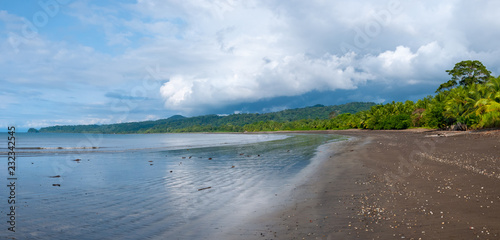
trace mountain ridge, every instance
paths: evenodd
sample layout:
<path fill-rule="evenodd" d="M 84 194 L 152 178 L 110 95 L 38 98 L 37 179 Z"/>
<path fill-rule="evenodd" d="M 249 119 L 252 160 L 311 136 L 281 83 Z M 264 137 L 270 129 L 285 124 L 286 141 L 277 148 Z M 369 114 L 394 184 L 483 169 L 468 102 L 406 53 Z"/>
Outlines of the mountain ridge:
<path fill-rule="evenodd" d="M 346 113 L 355 113 L 360 111 L 367 110 L 376 104 L 372 102 L 353 102 L 345 104 L 328 106 L 318 104 L 311 106 L 302 108 L 288 109 L 280 111 L 267 113 L 246 113 L 232 114 L 224 116 L 213 114 L 191 117 L 187 117 L 180 115 L 174 115 L 168 118 L 151 121 L 146 121 L 110 124 L 98 125 L 74 125 L 43 127 L 38 132 L 66 133 L 160 133 L 183 132 L 213 132 L 217 131 L 232 132 L 242 131 L 243 126 L 260 122 L 272 121 L 279 122 L 288 122 L 306 119 L 328 119 L 335 115 Z"/>

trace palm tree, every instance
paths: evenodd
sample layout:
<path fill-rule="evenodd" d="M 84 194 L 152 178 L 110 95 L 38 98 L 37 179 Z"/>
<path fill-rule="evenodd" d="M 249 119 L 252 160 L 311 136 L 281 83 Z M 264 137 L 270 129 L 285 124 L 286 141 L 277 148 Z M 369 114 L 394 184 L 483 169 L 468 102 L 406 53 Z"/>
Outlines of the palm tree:
<path fill-rule="evenodd" d="M 476 103 L 481 99 L 484 85 L 482 84 L 472 84 L 468 87 L 460 86 L 454 89 L 450 90 L 445 101 L 445 110 L 443 114 L 444 116 L 454 120 L 454 122 L 457 122 L 468 125 L 470 127 L 476 127 L 479 121 L 479 117 L 476 113 Z"/>
<path fill-rule="evenodd" d="M 447 97 L 445 101 L 445 112 L 442 113 L 446 117 L 455 119 L 455 120 L 460 117 L 463 113 L 465 111 L 464 106 L 467 102 L 466 97 L 466 90 L 461 86 L 459 87 L 449 91 Z"/>
<path fill-rule="evenodd" d="M 500 127 L 500 76 L 496 78 L 490 78 L 490 80 L 485 84 L 484 88 L 485 92 L 482 98 L 477 101 L 475 105 L 476 109 L 476 114 L 480 116 L 480 120 L 478 126 L 481 127 Z"/>

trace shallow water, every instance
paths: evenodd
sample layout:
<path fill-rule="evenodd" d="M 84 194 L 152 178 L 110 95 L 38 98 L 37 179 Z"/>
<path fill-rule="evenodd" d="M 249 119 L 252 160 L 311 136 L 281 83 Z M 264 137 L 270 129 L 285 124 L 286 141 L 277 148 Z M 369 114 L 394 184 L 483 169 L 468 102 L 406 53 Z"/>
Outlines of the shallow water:
<path fill-rule="evenodd" d="M 341 139 L 336 135 L 307 134 L 186 134 L 114 135 L 58 134 L 18 134 L 16 138 L 17 154 L 16 233 L 0 232 L 1 237 L 8 236 L 24 239 L 206 239 L 213 233 L 240 223 L 274 201 L 275 197 L 303 170 L 310 164 L 318 146 L 326 142 Z M 2 203 L 0 211 L 6 229 L 7 207 L 5 203 L 7 198 L 6 187 L 2 191 Z M 6 183 L 7 171 L 1 171 L 0 179 Z M 7 158 L 4 151 L 0 151 L 0 157 Z M 58 174 L 60 178 L 50 178 Z"/>

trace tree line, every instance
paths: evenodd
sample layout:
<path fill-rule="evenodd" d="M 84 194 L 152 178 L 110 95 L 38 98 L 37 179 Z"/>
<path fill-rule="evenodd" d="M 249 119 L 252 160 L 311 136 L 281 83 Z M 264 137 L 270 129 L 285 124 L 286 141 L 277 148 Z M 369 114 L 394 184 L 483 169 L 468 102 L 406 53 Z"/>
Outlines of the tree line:
<path fill-rule="evenodd" d="M 479 61 L 468 60 L 457 63 L 453 69 L 445 71 L 451 76 L 450 80 L 440 85 L 434 96 L 430 95 L 417 101 L 393 102 L 385 104 L 363 103 L 350 103 L 342 105 L 332 106 L 318 105 L 306 108 L 292 109 L 271 113 L 260 114 L 256 113 L 240 114 L 232 114 L 227 116 L 209 115 L 187 118 L 180 116 L 175 116 L 168 119 L 153 121 L 104 125 L 66 126 L 58 126 L 43 128 L 39 132 L 80 132 L 103 133 L 170 133 L 193 132 L 245 132 L 268 131 L 319 130 L 332 130 L 356 128 L 361 129 L 395 129 L 418 128 L 444 129 L 459 125 L 459 129 L 474 129 L 500 127 L 500 77 L 492 77 L 490 71 Z"/>
<path fill-rule="evenodd" d="M 171 133 L 194 132 L 239 132 L 250 131 L 249 127 L 260 122 L 273 123 L 289 123 L 307 121 L 311 120 L 318 121 L 330 119 L 334 115 L 346 113 L 354 113 L 368 109 L 377 104 L 368 102 L 354 102 L 345 104 L 331 106 L 317 105 L 305 108 L 287 109 L 282 111 L 267 113 L 248 113 L 224 115 L 208 115 L 192 117 L 185 117 L 178 115 L 173 116 L 167 119 L 152 121 L 135 122 L 115 124 L 97 125 L 56 126 L 41 128 L 39 132 L 79 133 Z M 30 132 L 36 132 L 36 129 L 31 129 Z"/>
<path fill-rule="evenodd" d="M 277 122 L 271 121 L 254 123 L 243 127 L 245 131 L 306 130 L 325 130 L 358 128 L 359 129 L 399 129 L 416 128 L 449 129 L 455 126 L 460 126 L 458 130 L 500 127 L 500 77 L 493 77 L 481 62 L 468 60 L 457 63 L 453 69 L 447 71 L 452 79 L 440 85 L 435 96 L 428 96 L 417 101 L 394 102 L 372 106 L 369 110 L 362 111 L 355 113 L 346 113 L 334 116 L 326 120 L 302 120 L 290 122 Z"/>

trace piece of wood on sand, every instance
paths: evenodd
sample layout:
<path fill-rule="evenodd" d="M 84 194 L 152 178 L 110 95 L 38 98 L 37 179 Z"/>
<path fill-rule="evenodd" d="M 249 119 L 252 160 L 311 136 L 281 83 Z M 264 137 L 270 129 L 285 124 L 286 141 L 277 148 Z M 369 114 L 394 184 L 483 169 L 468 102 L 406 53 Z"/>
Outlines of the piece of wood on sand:
<path fill-rule="evenodd" d="M 211 189 L 211 187 L 204 187 L 206 188 L 202 188 L 198 189 L 198 191 L 207 190 L 207 189 Z"/>

